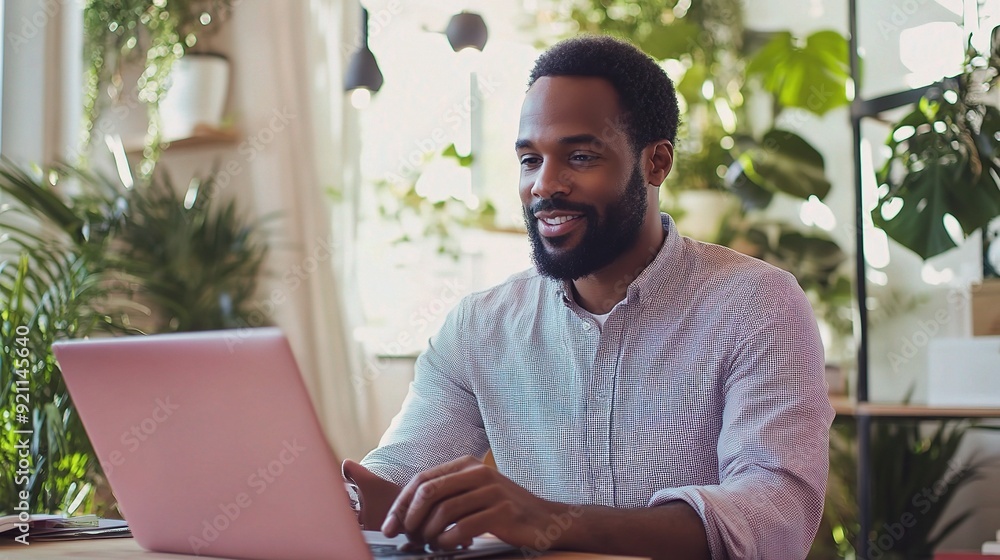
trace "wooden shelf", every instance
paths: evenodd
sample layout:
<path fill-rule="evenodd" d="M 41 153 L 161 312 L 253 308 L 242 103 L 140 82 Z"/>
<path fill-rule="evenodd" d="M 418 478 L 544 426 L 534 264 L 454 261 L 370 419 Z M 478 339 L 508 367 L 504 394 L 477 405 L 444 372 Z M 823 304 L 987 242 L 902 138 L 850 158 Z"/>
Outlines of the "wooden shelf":
<path fill-rule="evenodd" d="M 219 129 L 204 125 L 197 125 L 191 135 L 187 137 L 164 141 L 162 146 L 164 150 L 170 150 L 202 147 L 216 145 L 235 144 L 239 137 L 239 133 L 234 129 Z M 126 145 L 126 152 L 130 154 L 142 153 L 145 146 L 141 145 Z"/>
<path fill-rule="evenodd" d="M 233 129 L 217 129 L 201 125 L 198 125 L 189 137 L 169 141 L 165 143 L 164 149 L 173 149 L 199 147 L 212 144 L 228 144 L 235 143 L 239 136 L 237 132 Z"/>
<path fill-rule="evenodd" d="M 947 406 L 949 407 L 892 403 L 876 403 L 872 402 L 860 403 L 846 397 L 830 396 L 830 402 L 838 416 L 865 416 L 883 418 L 945 419 L 976 418 L 1000 418 L 1000 407 L 967 407 Z"/>

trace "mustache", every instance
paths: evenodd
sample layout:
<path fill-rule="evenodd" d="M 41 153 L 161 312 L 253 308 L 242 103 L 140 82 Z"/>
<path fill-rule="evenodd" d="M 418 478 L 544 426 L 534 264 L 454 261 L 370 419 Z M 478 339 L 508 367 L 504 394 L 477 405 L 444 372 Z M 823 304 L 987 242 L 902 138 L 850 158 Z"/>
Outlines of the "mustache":
<path fill-rule="evenodd" d="M 526 215 L 532 219 L 535 219 L 534 213 L 544 211 L 556 211 L 558 210 L 579 212 L 588 215 L 595 213 L 595 209 L 591 206 L 586 204 L 567 201 L 561 198 L 552 198 L 548 199 L 540 199 L 534 202 L 528 207 L 525 208 Z"/>

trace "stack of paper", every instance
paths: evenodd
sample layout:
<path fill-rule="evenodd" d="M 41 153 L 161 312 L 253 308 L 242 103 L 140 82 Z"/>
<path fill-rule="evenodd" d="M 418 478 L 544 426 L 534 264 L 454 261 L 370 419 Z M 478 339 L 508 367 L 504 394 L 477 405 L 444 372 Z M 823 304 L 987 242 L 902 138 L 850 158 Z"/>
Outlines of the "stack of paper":
<path fill-rule="evenodd" d="M 996 540 L 991 542 L 985 542 L 982 546 L 981 554 L 988 555 L 1000 555 L 1000 530 L 998 530 L 996 536 Z"/>
<path fill-rule="evenodd" d="M 17 515 L 0 517 L 0 539 L 15 539 L 21 541 L 41 541 L 123 537 L 131 536 L 126 522 L 122 520 L 104 519 L 91 515 L 72 517 L 67 517 L 60 515 L 38 514 L 31 515 L 27 523 L 22 523 Z"/>

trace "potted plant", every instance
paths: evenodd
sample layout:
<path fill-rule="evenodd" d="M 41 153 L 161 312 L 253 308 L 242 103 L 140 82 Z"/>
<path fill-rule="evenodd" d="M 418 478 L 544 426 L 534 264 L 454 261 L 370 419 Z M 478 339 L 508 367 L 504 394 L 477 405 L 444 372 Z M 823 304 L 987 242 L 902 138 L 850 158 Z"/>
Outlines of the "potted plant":
<path fill-rule="evenodd" d="M 231 10 L 232 0 L 88 0 L 84 8 L 84 50 L 85 65 L 83 147 L 88 145 L 95 125 L 103 110 L 134 88 L 126 79 L 126 62 L 142 60 L 142 69 L 134 85 L 138 100 L 146 105 L 148 121 L 145 138 L 144 157 L 139 169 L 143 176 L 149 176 L 159 155 L 161 141 L 164 137 L 159 109 L 162 101 L 170 86 L 170 77 L 176 62 L 206 34 L 216 29 L 222 19 Z"/>
<path fill-rule="evenodd" d="M 994 30 L 992 51 L 987 54 L 979 54 L 969 46 L 965 71 L 955 79 L 944 80 L 941 86 L 928 91 L 913 110 L 893 126 L 886 143 L 892 154 L 877 174 L 879 201 L 871 214 L 875 224 L 889 236 L 925 260 L 956 247 L 959 240 L 984 227 L 1000 214 L 1000 109 L 987 102 L 989 91 L 996 87 L 1000 68 L 1000 32 L 1000 28 Z"/>
<path fill-rule="evenodd" d="M 212 52 L 189 52 L 175 62 L 171 77 L 171 84 L 162 100 L 160 107 L 163 141 L 169 141 L 194 136 L 204 131 L 210 132 L 220 130 L 223 126 L 225 104 L 228 93 L 230 66 L 229 60 L 223 55 Z"/>
<path fill-rule="evenodd" d="M 0 503 L 15 507 L 20 491 L 28 490 L 31 513 L 95 511 L 103 515 L 114 515 L 114 504 L 50 349 L 55 340 L 103 333 L 137 333 L 137 326 L 146 324 L 146 332 L 216 329 L 250 324 L 256 288 L 267 249 L 260 222 L 243 219 L 233 202 L 220 203 L 211 177 L 193 180 L 186 193 L 178 194 L 163 172 L 130 188 L 84 170 L 60 165 L 30 173 L 5 159 L 0 162 L 0 190 L 13 200 L 0 214 L 4 235 L 0 243 L 0 341 L 5 349 L 24 347 L 30 358 L 23 378 L 29 388 L 30 414 L 14 414 L 17 372 L 6 351 L 0 361 L 3 383 L 0 389 L 0 421 L 6 435 L 0 441 L 0 466 L 9 474 L 18 470 L 17 428 L 31 431 L 29 474 L 24 477 L 5 477 L 0 486 Z M 73 181 L 75 195 L 67 196 L 64 184 Z"/>
<path fill-rule="evenodd" d="M 872 533 L 867 536 L 870 558 L 900 559 L 929 559 L 938 545 L 970 516 L 971 511 L 962 511 L 946 519 L 944 515 L 957 491 L 976 479 L 984 465 L 983 461 L 958 462 L 956 452 L 970 429 L 996 429 L 963 420 L 931 420 L 882 418 L 872 423 L 870 463 L 873 467 L 871 505 Z M 852 419 L 835 421 L 831 432 L 830 475 L 823 518 L 819 532 L 808 557 L 812 560 L 854 558 L 854 545 L 858 537 L 856 490 L 857 460 L 857 427 Z"/>

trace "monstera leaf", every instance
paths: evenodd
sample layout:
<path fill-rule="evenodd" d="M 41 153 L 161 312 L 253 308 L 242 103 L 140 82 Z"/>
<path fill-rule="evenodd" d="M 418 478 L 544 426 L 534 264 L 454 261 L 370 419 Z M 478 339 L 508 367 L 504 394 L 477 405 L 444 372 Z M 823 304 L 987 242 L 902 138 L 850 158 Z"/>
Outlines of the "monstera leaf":
<path fill-rule="evenodd" d="M 1000 141 L 1000 111 L 993 107 L 983 106 L 970 108 L 957 101 L 951 102 L 944 96 L 940 100 L 921 99 L 917 108 L 898 123 L 887 142 L 893 154 L 876 176 L 880 186 L 878 204 L 872 212 L 873 222 L 890 237 L 926 259 L 954 248 L 957 244 L 945 227 L 946 216 L 952 216 L 961 227 L 962 233 L 967 236 L 1000 214 Z M 972 127 L 967 117 L 970 113 L 978 116 L 979 127 Z"/>
<path fill-rule="evenodd" d="M 826 177 L 823 156 L 800 136 L 785 130 L 773 129 L 764 135 L 761 141 L 744 150 L 731 165 L 727 175 L 727 186 L 737 192 L 744 201 L 744 205 L 756 208 L 764 206 L 770 201 L 770 193 L 781 192 L 803 199 L 813 196 L 823 199 L 828 193 L 832 185 Z"/>
<path fill-rule="evenodd" d="M 834 108 L 848 104 L 847 84 L 850 77 L 848 41 L 836 31 L 826 30 L 811 34 L 802 46 L 798 45 L 790 32 L 779 32 L 753 57 L 747 67 L 747 74 L 759 76 L 765 89 L 774 94 L 781 106 L 802 108 L 821 115 Z"/>

